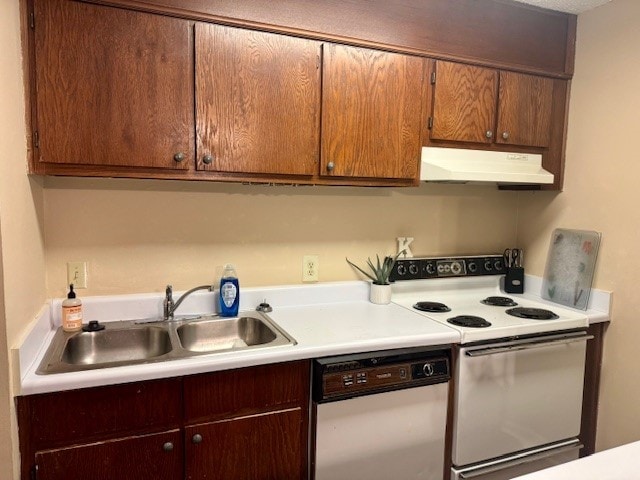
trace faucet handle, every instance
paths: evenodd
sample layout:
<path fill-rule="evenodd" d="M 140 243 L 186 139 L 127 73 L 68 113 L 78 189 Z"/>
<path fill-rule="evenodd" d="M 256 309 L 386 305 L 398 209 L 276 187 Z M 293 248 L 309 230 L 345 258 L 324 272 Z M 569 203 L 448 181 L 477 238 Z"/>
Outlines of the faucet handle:
<path fill-rule="evenodd" d="M 170 298 L 172 295 L 172 285 L 167 285 L 166 288 L 166 297 Z"/>

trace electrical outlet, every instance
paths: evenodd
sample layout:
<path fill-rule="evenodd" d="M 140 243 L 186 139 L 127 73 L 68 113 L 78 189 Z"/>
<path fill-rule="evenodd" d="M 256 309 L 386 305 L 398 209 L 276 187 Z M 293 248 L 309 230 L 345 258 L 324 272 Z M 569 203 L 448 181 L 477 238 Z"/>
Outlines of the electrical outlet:
<path fill-rule="evenodd" d="M 317 282 L 319 277 L 319 261 L 317 255 L 303 255 L 303 267 L 302 282 Z"/>
<path fill-rule="evenodd" d="M 86 262 L 67 262 L 67 284 L 73 284 L 75 289 L 83 289 L 87 288 L 87 266 Z"/>

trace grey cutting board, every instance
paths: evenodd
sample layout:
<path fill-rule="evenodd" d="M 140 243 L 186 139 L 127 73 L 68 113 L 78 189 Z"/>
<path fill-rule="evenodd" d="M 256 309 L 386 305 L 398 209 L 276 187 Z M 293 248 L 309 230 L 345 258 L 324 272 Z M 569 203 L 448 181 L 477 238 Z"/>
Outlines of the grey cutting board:
<path fill-rule="evenodd" d="M 543 281 L 542 292 L 542 297 L 553 302 L 574 308 L 586 310 L 590 293 L 601 236 L 600 232 L 564 229 L 555 229 L 552 234 Z"/>

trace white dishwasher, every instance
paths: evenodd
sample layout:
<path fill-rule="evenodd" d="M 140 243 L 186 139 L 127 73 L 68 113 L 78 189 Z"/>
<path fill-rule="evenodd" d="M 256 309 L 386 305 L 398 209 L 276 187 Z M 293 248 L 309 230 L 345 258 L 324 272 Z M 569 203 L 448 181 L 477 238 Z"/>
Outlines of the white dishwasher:
<path fill-rule="evenodd" d="M 450 348 L 441 346 L 433 348 L 424 347 L 323 358 L 314 361 L 314 386 L 315 454 L 313 471 L 317 480 L 440 480 L 444 477 L 445 435 L 450 374 Z"/>

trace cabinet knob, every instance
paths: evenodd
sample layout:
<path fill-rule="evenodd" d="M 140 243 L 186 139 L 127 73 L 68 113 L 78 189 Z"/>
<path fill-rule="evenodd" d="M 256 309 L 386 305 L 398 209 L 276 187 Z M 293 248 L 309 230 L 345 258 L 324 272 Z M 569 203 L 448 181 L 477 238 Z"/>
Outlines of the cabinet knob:
<path fill-rule="evenodd" d="M 332 172 L 334 170 L 335 166 L 334 162 L 328 162 L 326 168 L 328 172 Z"/>
<path fill-rule="evenodd" d="M 489 139 L 493 137 L 493 132 L 491 130 L 487 130 L 489 131 L 486 131 L 486 137 L 489 138 Z"/>
<path fill-rule="evenodd" d="M 505 140 L 509 139 L 509 132 L 506 131 L 502 133 L 502 138 Z"/>
<path fill-rule="evenodd" d="M 163 445 L 163 449 L 166 453 L 167 452 L 173 451 L 174 447 L 173 443 L 171 442 L 165 442 Z"/>
<path fill-rule="evenodd" d="M 206 154 L 208 155 L 204 155 L 202 161 L 204 164 L 209 165 L 213 162 L 213 156 L 210 154 Z"/>
<path fill-rule="evenodd" d="M 194 434 L 192 438 L 192 443 L 197 444 L 201 443 L 203 439 L 203 437 L 199 434 Z"/>
<path fill-rule="evenodd" d="M 179 152 L 174 155 L 174 161 L 178 163 L 182 162 L 185 158 L 185 154 L 181 152 Z"/>

